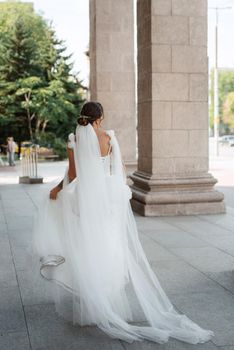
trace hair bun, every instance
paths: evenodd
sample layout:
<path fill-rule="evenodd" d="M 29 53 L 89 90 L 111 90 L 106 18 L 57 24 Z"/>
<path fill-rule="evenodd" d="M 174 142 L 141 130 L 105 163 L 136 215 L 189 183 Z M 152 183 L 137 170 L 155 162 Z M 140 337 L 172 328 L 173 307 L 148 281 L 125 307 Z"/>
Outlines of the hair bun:
<path fill-rule="evenodd" d="M 85 126 L 88 125 L 89 121 L 88 121 L 87 117 L 84 117 L 80 116 L 77 121 L 79 125 Z"/>

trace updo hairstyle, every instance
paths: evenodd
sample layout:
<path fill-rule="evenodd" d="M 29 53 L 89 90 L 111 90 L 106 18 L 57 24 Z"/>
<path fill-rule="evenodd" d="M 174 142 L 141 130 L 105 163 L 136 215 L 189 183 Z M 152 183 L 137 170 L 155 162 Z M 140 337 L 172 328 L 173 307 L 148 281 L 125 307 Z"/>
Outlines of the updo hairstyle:
<path fill-rule="evenodd" d="M 80 115 L 77 120 L 78 124 L 84 126 L 85 126 L 89 124 L 93 124 L 93 122 L 102 117 L 103 117 L 103 108 L 101 104 L 98 102 L 90 101 L 88 102 L 87 102 L 83 105 L 81 110 Z"/>

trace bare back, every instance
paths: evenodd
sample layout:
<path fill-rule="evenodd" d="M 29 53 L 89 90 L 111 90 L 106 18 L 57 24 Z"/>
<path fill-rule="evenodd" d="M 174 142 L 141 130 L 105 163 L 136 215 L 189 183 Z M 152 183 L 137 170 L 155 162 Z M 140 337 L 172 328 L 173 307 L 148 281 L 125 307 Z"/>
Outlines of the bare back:
<path fill-rule="evenodd" d="M 94 129 L 96 133 L 99 143 L 101 154 L 102 158 L 103 157 L 107 156 L 110 152 L 110 137 L 106 132 L 106 131 L 98 129 Z M 70 181 L 72 181 L 75 177 L 76 179 L 76 171 L 75 167 L 74 154 L 73 149 L 67 148 L 68 157 L 69 161 L 69 165 L 68 176 Z"/>
<path fill-rule="evenodd" d="M 100 146 L 101 156 L 105 157 L 105 156 L 109 154 L 110 150 L 110 137 L 106 132 L 105 130 L 95 129 L 94 129 L 96 133 L 99 143 Z"/>

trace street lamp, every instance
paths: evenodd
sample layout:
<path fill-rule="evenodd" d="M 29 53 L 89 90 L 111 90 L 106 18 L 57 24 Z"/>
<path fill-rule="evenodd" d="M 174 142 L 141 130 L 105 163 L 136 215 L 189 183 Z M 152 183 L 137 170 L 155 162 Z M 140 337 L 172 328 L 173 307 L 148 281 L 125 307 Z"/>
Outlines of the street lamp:
<path fill-rule="evenodd" d="M 214 77 L 214 131 L 215 151 L 215 155 L 218 156 L 219 154 L 219 93 L 218 88 L 219 90 L 218 83 L 218 27 L 219 11 L 230 9 L 232 9 L 231 5 L 226 7 L 212 7 L 208 8 L 216 11 L 216 15 L 215 36 L 215 56 Z"/>

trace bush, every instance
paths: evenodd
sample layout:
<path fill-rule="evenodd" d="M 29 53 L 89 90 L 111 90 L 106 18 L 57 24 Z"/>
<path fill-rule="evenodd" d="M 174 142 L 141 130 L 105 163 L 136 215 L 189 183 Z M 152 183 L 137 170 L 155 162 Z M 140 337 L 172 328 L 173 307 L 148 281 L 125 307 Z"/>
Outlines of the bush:
<path fill-rule="evenodd" d="M 40 147 L 45 147 L 49 149 L 52 149 L 54 154 L 59 156 L 59 160 L 63 160 L 63 159 L 67 158 L 67 149 L 66 142 L 62 139 L 58 137 L 53 133 L 52 132 L 48 132 L 41 135 L 39 140 L 38 141 L 38 145 L 39 143 Z"/>
<path fill-rule="evenodd" d="M 67 158 L 67 146 L 65 141 L 60 138 L 55 138 L 53 145 L 53 149 L 54 153 L 55 154 L 59 156 L 59 160 L 63 160 L 63 159 Z"/>

